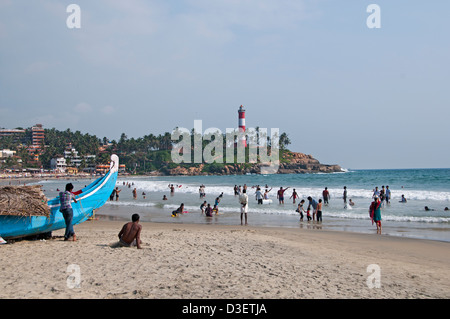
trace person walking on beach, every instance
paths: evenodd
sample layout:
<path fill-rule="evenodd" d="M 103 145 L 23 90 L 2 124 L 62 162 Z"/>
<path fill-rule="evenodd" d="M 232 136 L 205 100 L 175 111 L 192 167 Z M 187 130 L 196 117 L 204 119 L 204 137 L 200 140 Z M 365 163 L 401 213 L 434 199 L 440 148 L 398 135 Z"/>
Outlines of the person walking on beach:
<path fill-rule="evenodd" d="M 141 245 L 142 243 L 140 237 L 141 231 L 143 226 L 139 224 L 140 218 L 139 214 L 132 214 L 132 222 L 129 222 L 124 225 L 118 235 L 119 239 L 119 245 L 123 247 L 130 247 L 135 246 L 139 249 L 141 249 Z"/>
<path fill-rule="evenodd" d="M 241 207 L 241 216 L 240 214 L 241 221 L 241 225 L 243 225 L 243 216 L 245 213 L 245 225 L 247 225 L 247 221 L 248 203 L 248 195 L 246 194 L 246 190 L 244 189 L 242 194 L 240 195 L 239 200 Z"/>
<path fill-rule="evenodd" d="M 330 195 L 328 190 L 326 186 L 323 192 L 322 191 L 323 200 L 325 205 L 328 205 L 329 197 Z"/>
<path fill-rule="evenodd" d="M 279 201 L 279 204 L 284 204 L 284 192 L 290 187 L 288 187 L 284 189 L 281 186 L 277 193 L 277 197 Z"/>
<path fill-rule="evenodd" d="M 378 196 L 375 196 L 374 200 L 371 204 L 369 210 L 370 216 L 372 220 L 372 224 L 375 223 L 377 227 L 377 234 L 381 234 L 381 203 Z"/>
<path fill-rule="evenodd" d="M 74 231 L 72 222 L 73 218 L 73 211 L 71 203 L 72 199 L 76 204 L 77 202 L 74 194 L 72 193 L 73 187 L 72 183 L 67 183 L 64 192 L 59 192 L 60 206 L 60 210 L 63 215 L 65 221 L 66 227 L 64 237 L 64 241 L 68 241 L 71 237 L 73 241 L 76 241 L 76 235 Z"/>

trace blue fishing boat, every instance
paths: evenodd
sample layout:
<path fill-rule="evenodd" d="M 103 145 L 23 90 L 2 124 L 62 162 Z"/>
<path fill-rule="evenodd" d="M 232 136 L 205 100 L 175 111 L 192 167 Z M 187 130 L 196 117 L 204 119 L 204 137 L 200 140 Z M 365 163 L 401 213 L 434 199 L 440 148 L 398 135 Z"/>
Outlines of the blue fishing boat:
<path fill-rule="evenodd" d="M 0 236 L 6 239 L 10 239 L 24 237 L 46 233 L 65 228 L 65 222 L 62 214 L 60 210 L 59 196 L 47 202 L 50 209 L 50 216 L 26 216 L 0 215 Z M 102 177 L 96 180 L 84 188 L 80 194 L 76 197 L 77 203 L 72 202 L 73 214 L 73 225 L 79 224 L 91 217 L 94 211 L 104 205 L 109 198 L 116 184 L 119 165 L 119 159 L 117 155 L 112 155 L 109 171 Z"/>

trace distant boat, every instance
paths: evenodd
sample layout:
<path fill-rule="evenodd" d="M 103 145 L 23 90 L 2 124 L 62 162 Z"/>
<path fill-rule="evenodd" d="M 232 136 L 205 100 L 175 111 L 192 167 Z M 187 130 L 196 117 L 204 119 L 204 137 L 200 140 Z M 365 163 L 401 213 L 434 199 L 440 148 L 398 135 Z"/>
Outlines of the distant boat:
<path fill-rule="evenodd" d="M 59 196 L 48 201 L 48 205 L 51 210 L 49 217 L 43 216 L 26 216 L 0 215 L 0 236 L 6 239 L 10 239 L 24 237 L 46 233 L 65 228 L 65 222 L 62 214 L 60 210 Z M 117 155 L 111 155 L 110 170 L 102 177 L 96 180 L 84 188 L 77 198 L 77 203 L 72 203 L 73 213 L 73 225 L 82 223 L 92 216 L 93 212 L 104 205 L 109 198 L 116 184 L 118 173 L 119 163 L 119 159 Z"/>

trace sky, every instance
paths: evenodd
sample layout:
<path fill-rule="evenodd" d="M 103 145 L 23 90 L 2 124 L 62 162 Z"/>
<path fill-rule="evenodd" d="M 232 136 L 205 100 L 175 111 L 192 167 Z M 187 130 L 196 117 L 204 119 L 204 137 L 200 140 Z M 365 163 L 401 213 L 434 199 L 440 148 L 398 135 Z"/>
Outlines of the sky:
<path fill-rule="evenodd" d="M 337 164 L 349 169 L 441 168 L 450 166 L 450 97 L 449 93 L 450 75 L 450 1 L 382 0 L 176 0 L 94 0 L 0 0 L 0 128 L 30 127 L 39 123 L 48 128 L 77 131 L 117 140 L 123 132 L 128 138 L 170 132 L 176 127 L 194 128 L 194 120 L 201 120 L 203 129 L 218 128 L 222 131 L 238 126 L 238 107 L 245 105 L 247 127 L 276 128 L 289 135 L 292 151 L 310 154 L 324 164 Z M 74 20 L 67 8 L 72 3 L 80 7 L 79 20 Z M 367 7 L 376 3 L 380 11 L 376 21 Z M 67 20 L 80 22 L 80 28 L 69 28 Z M 380 22 L 379 28 L 369 28 L 368 21 Z"/>

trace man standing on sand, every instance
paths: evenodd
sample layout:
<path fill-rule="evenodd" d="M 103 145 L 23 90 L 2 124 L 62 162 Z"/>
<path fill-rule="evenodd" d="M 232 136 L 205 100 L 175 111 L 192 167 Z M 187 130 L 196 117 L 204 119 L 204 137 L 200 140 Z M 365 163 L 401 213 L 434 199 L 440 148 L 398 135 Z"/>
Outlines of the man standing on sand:
<path fill-rule="evenodd" d="M 140 234 L 143 226 L 139 225 L 140 216 L 137 214 L 132 214 L 132 221 L 125 224 L 121 230 L 118 235 L 119 239 L 119 245 L 123 247 L 128 247 L 137 246 L 138 249 L 141 249 L 141 245 Z"/>
<path fill-rule="evenodd" d="M 246 193 L 246 189 L 244 189 L 242 194 L 240 195 L 239 200 L 239 201 L 241 205 L 241 216 L 240 214 L 241 221 L 241 225 L 243 225 L 243 214 L 245 214 L 245 225 L 247 225 L 247 221 L 248 203 L 248 196 Z"/>
<path fill-rule="evenodd" d="M 73 211 L 71 203 L 72 199 L 76 204 L 77 202 L 75 196 L 72 192 L 74 187 L 72 183 L 67 183 L 64 192 L 59 192 L 60 206 L 60 210 L 63 215 L 66 224 L 66 228 L 64 236 L 64 241 L 68 241 L 71 237 L 73 241 L 77 241 L 72 222 L 73 220 Z"/>

